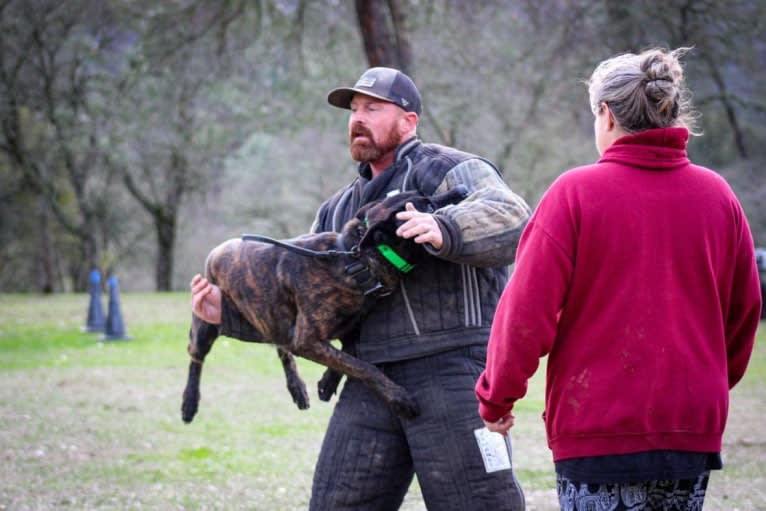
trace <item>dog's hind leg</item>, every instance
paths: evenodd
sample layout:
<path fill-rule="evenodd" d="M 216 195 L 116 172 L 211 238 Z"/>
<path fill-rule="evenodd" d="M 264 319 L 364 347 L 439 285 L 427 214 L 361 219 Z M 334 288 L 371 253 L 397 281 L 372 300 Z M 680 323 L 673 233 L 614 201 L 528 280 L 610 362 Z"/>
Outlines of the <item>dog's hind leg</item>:
<path fill-rule="evenodd" d="M 193 316 L 192 323 L 189 334 L 189 342 L 187 350 L 191 359 L 189 365 L 189 372 L 186 387 L 183 394 L 182 411 L 182 418 L 184 422 L 189 423 L 192 421 L 198 409 L 198 405 L 200 398 L 200 393 L 199 389 L 202 366 L 204 359 L 209 352 L 213 343 L 218 336 L 219 331 L 217 326 L 206 323 L 197 317 Z"/>
<path fill-rule="evenodd" d="M 405 389 L 388 378 L 374 365 L 356 358 L 336 348 L 329 343 L 322 340 L 320 334 L 309 326 L 309 322 L 305 316 L 299 315 L 296 322 L 296 326 L 290 350 L 295 354 L 323 365 L 335 371 L 340 372 L 350 377 L 359 379 L 390 406 L 397 415 L 410 419 L 419 413 L 417 404 L 409 395 Z"/>
<path fill-rule="evenodd" d="M 290 352 L 281 347 L 277 347 L 277 351 L 285 373 L 287 383 L 287 387 L 295 403 L 301 410 L 309 408 L 309 398 L 304 381 L 299 376 L 294 358 Z"/>

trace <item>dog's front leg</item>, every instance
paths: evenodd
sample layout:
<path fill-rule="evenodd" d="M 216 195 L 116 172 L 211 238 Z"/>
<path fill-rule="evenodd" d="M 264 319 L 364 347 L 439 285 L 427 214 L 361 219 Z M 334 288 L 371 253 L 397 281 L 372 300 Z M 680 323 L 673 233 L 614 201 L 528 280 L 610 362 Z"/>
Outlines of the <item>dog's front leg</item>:
<path fill-rule="evenodd" d="M 320 400 L 327 402 L 331 399 L 332 395 L 336 393 L 339 384 L 343 374 L 335 370 L 328 368 L 323 374 L 323 375 L 318 383 L 318 393 Z"/>
<path fill-rule="evenodd" d="M 301 410 L 309 408 L 309 396 L 304 382 L 299 376 L 294 358 L 290 352 L 281 347 L 277 347 L 277 351 L 284 370 L 287 382 L 287 387 L 295 403 Z"/>
<path fill-rule="evenodd" d="M 320 400 L 327 402 L 331 399 L 332 395 L 336 393 L 338 385 L 343 376 L 341 372 L 328 368 L 323 374 L 318 384 L 318 392 Z M 342 347 L 342 351 L 352 356 L 356 355 L 355 354 L 354 344 L 359 332 L 343 336 L 340 340 Z"/>

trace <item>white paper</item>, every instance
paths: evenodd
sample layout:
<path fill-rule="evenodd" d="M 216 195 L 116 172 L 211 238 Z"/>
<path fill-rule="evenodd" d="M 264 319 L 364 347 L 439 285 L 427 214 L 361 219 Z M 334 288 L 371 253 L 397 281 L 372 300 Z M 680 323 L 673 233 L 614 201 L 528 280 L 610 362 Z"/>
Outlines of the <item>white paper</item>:
<path fill-rule="evenodd" d="M 510 446 L 503 435 L 489 431 L 486 427 L 474 430 L 474 431 L 487 473 L 503 470 L 511 469 Z"/>

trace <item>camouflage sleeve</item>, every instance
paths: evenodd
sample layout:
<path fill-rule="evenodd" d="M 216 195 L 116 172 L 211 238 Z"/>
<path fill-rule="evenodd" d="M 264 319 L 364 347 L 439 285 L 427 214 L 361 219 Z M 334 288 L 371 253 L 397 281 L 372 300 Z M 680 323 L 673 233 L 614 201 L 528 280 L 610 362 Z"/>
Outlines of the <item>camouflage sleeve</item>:
<path fill-rule="evenodd" d="M 462 162 L 450 170 L 434 193 L 441 193 L 458 185 L 464 185 L 468 190 L 469 196 L 459 204 L 447 206 L 436 211 L 435 216 L 441 227 L 443 236 L 443 244 L 440 250 L 427 247 L 433 255 L 460 264 L 468 264 L 481 267 L 495 267 L 509 265 L 514 261 L 517 244 L 531 213 L 530 208 L 522 198 L 511 191 L 494 167 L 484 160 L 476 158 Z"/>

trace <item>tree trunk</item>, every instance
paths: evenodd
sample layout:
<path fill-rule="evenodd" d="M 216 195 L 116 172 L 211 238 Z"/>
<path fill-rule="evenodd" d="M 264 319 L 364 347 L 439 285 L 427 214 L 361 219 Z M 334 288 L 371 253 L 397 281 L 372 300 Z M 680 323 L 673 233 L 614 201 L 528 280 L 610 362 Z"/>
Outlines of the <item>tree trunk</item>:
<path fill-rule="evenodd" d="M 87 292 L 89 289 L 89 278 L 90 272 L 94 269 L 101 270 L 99 263 L 99 253 L 92 220 L 84 219 L 85 232 L 78 236 L 81 258 L 76 261 L 72 261 L 68 271 L 74 292 Z"/>
<path fill-rule="evenodd" d="M 53 245 L 51 238 L 50 219 L 50 207 L 47 200 L 42 195 L 39 199 L 40 217 L 40 230 L 37 281 L 38 279 L 38 291 L 44 294 L 51 294 L 54 290 L 54 275 L 55 271 Z"/>
<path fill-rule="evenodd" d="M 732 131 L 735 146 L 739 155 L 743 159 L 748 159 L 748 151 L 746 147 L 744 134 L 740 126 L 733 102 L 731 100 L 731 96 L 727 89 L 724 79 L 718 67 L 712 58 L 707 54 L 703 54 L 703 58 L 708 66 L 710 71 L 710 75 L 718 90 L 721 104 L 722 103 L 728 121 Z"/>
<path fill-rule="evenodd" d="M 174 264 L 174 249 L 176 232 L 175 223 L 175 216 L 171 215 L 158 214 L 155 218 L 155 224 L 157 232 L 158 249 L 155 279 L 157 291 L 172 291 L 172 279 Z"/>
<path fill-rule="evenodd" d="M 405 18 L 399 0 L 356 0 L 355 4 L 360 32 L 363 40 L 365 52 L 369 65 L 373 67 L 380 66 L 397 68 L 412 76 L 411 55 L 411 49 L 404 25 Z"/>

